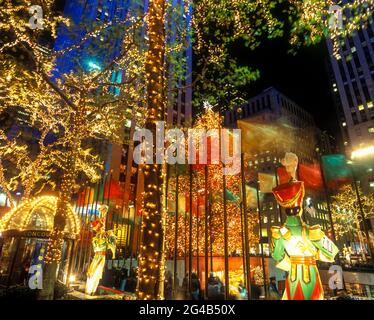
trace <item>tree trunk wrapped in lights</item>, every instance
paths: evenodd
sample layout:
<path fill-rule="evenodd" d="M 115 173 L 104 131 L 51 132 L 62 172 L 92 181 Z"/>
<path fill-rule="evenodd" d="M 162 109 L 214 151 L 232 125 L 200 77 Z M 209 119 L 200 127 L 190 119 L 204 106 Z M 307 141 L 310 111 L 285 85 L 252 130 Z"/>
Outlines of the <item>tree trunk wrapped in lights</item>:
<path fill-rule="evenodd" d="M 61 259 L 61 252 L 64 240 L 63 239 L 63 232 L 65 228 L 66 221 L 67 205 L 70 204 L 72 192 L 72 185 L 74 181 L 72 172 L 69 171 L 64 174 L 61 189 L 57 205 L 57 211 L 54 220 L 54 226 L 49 239 L 47 251 L 45 258 L 45 267 L 43 273 L 43 288 L 40 293 L 39 299 L 48 300 L 53 299 L 54 293 L 54 287 L 57 269 Z"/>
<path fill-rule="evenodd" d="M 161 200 L 163 187 L 163 180 L 162 165 L 158 164 L 147 165 L 144 168 L 145 179 L 142 230 L 142 238 L 139 255 L 138 281 L 137 294 L 138 299 L 162 299 L 164 294 L 160 291 L 164 271 L 162 267 L 163 261 L 163 240 L 164 236 L 162 215 L 164 209 Z M 164 119 L 164 68 L 165 46 L 165 28 L 164 24 L 165 6 L 165 0 L 150 0 L 148 6 L 149 6 L 147 16 L 149 45 L 146 60 L 145 70 L 146 74 L 148 117 L 146 123 L 146 128 L 152 131 L 154 140 L 155 139 L 156 127 L 156 121 Z M 155 140 L 153 145 L 156 146 Z"/>

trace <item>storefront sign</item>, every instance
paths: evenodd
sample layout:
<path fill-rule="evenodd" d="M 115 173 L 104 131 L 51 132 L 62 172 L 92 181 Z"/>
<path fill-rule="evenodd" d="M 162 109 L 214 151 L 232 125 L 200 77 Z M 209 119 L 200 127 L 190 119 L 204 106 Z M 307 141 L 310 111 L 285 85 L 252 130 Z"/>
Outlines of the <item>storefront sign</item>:
<path fill-rule="evenodd" d="M 8 230 L 3 232 L 3 237 L 6 238 L 14 237 L 35 238 L 39 238 L 43 239 L 44 238 L 48 239 L 50 235 L 50 231 L 42 230 L 26 230 L 22 231 L 16 230 Z M 75 239 L 75 235 L 70 233 L 65 233 L 64 238 L 67 239 Z"/>

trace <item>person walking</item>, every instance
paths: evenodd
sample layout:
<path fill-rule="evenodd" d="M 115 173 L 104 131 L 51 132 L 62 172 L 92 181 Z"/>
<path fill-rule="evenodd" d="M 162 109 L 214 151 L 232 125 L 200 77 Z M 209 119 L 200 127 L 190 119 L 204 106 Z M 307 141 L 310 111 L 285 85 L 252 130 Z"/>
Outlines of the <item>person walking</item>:
<path fill-rule="evenodd" d="M 172 273 L 169 271 L 167 271 L 165 277 L 164 290 L 164 294 L 165 300 L 172 300 L 173 281 Z"/>
<path fill-rule="evenodd" d="M 192 273 L 191 276 L 191 294 L 192 300 L 200 300 L 200 295 L 201 291 L 200 282 L 196 274 L 197 273 Z"/>
<path fill-rule="evenodd" d="M 185 300 L 189 298 L 189 275 L 187 272 L 184 278 L 183 277 L 182 287 L 184 298 Z"/>
<path fill-rule="evenodd" d="M 125 291 L 126 282 L 128 277 L 128 270 L 124 265 L 121 270 L 120 281 L 120 291 Z"/>
<path fill-rule="evenodd" d="M 270 277 L 269 289 L 268 296 L 268 300 L 278 300 L 280 299 L 280 295 L 277 287 L 276 278 L 274 277 Z"/>

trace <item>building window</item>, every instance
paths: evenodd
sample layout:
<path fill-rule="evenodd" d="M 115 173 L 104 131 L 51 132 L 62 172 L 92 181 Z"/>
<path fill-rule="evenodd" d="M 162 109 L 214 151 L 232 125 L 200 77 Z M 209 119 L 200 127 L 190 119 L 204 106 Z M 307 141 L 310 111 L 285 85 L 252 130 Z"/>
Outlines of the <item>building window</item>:
<path fill-rule="evenodd" d="M 351 62 L 350 63 L 347 56 L 347 65 L 349 73 L 350 79 L 354 79 L 355 77 L 353 69 Z"/>
<path fill-rule="evenodd" d="M 374 133 L 374 127 L 369 127 L 368 130 L 369 133 Z"/>
<path fill-rule="evenodd" d="M 362 79 L 360 80 L 363 91 L 366 101 L 370 101 L 370 96 L 366 82 L 364 79 Z"/>
<path fill-rule="evenodd" d="M 349 107 L 352 108 L 354 107 L 353 101 L 349 86 L 347 85 L 343 86 L 345 87 L 345 90 L 348 102 Z"/>
<path fill-rule="evenodd" d="M 343 66 L 342 60 L 339 60 L 338 63 L 338 67 L 339 65 L 340 72 L 343 82 L 346 82 L 347 81 L 347 77 Z"/>
<path fill-rule="evenodd" d="M 366 59 L 369 66 L 373 64 L 373 61 L 371 55 L 369 51 L 369 48 L 366 46 L 363 48 Z"/>

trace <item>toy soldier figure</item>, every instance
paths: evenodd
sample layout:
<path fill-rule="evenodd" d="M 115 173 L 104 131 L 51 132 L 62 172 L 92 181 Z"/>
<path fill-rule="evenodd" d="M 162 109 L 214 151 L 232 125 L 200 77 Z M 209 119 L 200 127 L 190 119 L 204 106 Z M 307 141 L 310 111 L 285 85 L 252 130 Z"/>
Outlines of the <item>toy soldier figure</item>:
<path fill-rule="evenodd" d="M 108 249 L 112 251 L 113 259 L 115 258 L 116 242 L 116 237 L 112 230 L 106 231 L 105 229 L 106 215 L 108 210 L 108 206 L 102 205 L 99 210 L 100 210 L 100 217 L 91 223 L 93 231 L 97 232 L 95 236 L 92 240 L 93 249 L 95 254 L 87 272 L 86 294 L 92 295 L 96 292 L 99 282 L 102 277 L 103 271 L 105 264 L 106 253 Z"/>
<path fill-rule="evenodd" d="M 282 300 L 323 300 L 324 296 L 323 290 L 316 262 L 318 260 L 329 262 L 333 262 L 338 250 L 334 243 L 326 236 L 319 225 L 311 226 L 306 225 L 301 218 L 302 214 L 302 208 L 305 191 L 303 182 L 296 179 L 296 170 L 298 163 L 298 157 L 292 153 L 286 153 L 285 158 L 282 162 L 290 176 L 290 182 L 282 184 L 273 189 L 273 193 L 279 205 L 284 208 L 287 216 L 285 224 L 281 227 L 276 226 L 272 227 L 272 237 L 271 246 L 272 256 L 277 262 L 277 267 L 288 272 L 285 289 Z"/>

